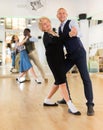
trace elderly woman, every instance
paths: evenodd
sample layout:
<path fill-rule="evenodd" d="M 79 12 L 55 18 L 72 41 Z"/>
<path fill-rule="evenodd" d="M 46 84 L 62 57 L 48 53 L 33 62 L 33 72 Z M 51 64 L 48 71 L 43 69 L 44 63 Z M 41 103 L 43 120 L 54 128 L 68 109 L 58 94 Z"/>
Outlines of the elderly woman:
<path fill-rule="evenodd" d="M 57 33 L 56 33 L 52 30 L 51 23 L 50 19 L 48 19 L 47 17 L 43 17 L 39 19 L 39 27 L 44 33 L 43 37 L 43 41 L 45 48 L 46 52 L 45 55 L 46 53 L 46 58 L 49 66 L 53 74 L 55 81 L 53 86 L 48 95 L 45 99 L 44 102 L 44 106 L 56 106 L 59 104 L 53 103 L 51 102 L 51 98 L 56 91 L 57 91 L 59 87 L 60 88 L 62 95 L 66 102 L 69 108 L 69 112 L 75 115 L 81 115 L 81 114 L 76 108 L 69 98 L 69 96 L 66 85 L 66 75 L 65 70 L 64 59 L 63 44 L 62 44 L 60 39 Z"/>

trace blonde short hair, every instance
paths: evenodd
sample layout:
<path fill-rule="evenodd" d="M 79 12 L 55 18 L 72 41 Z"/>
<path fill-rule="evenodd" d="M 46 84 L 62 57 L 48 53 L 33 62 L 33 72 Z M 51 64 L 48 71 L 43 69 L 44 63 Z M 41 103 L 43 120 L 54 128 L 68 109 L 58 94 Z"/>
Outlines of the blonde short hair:
<path fill-rule="evenodd" d="M 64 8 L 62 7 L 58 9 L 57 12 L 59 12 L 61 10 L 65 10 L 66 13 L 68 11 Z"/>
<path fill-rule="evenodd" d="M 66 9 L 61 7 L 61 9 L 60 7 L 57 11 L 57 16 L 59 12 L 59 11 L 64 10 L 67 15 L 68 15 L 67 10 Z"/>
<path fill-rule="evenodd" d="M 50 19 L 47 17 L 41 17 L 40 19 L 39 17 L 38 25 L 41 31 L 44 31 L 42 27 L 42 24 L 45 19 L 51 23 Z"/>

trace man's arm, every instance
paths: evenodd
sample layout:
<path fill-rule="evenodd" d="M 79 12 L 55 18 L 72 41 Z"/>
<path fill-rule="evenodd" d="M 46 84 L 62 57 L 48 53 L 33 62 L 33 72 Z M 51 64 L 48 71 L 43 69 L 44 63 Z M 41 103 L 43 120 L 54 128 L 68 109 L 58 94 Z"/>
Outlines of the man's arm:
<path fill-rule="evenodd" d="M 38 42 L 38 41 L 35 37 L 32 37 L 29 39 L 30 41 L 36 43 L 34 42 Z"/>
<path fill-rule="evenodd" d="M 28 37 L 27 35 L 22 41 L 17 43 L 17 46 L 21 46 L 22 45 L 27 41 Z"/>
<path fill-rule="evenodd" d="M 69 32 L 69 36 L 71 37 L 78 36 L 76 37 L 81 37 L 82 36 L 80 31 L 79 26 L 77 22 L 73 20 L 71 20 L 69 26 L 69 28 L 72 30 Z"/>

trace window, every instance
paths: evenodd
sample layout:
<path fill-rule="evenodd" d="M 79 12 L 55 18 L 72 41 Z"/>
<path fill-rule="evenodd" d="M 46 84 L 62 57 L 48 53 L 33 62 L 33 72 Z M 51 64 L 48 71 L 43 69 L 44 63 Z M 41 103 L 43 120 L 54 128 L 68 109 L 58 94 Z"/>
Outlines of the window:
<path fill-rule="evenodd" d="M 25 18 L 6 18 L 5 23 L 5 29 L 14 29 L 12 30 L 24 29 L 26 26 L 26 22 Z"/>

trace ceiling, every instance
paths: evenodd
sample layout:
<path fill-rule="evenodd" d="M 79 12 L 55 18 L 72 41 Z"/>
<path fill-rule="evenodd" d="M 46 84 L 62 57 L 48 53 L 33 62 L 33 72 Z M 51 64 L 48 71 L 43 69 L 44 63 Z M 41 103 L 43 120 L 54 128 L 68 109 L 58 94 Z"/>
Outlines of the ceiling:
<path fill-rule="evenodd" d="M 37 18 L 42 16 L 46 16 L 50 18 L 56 18 L 56 13 L 58 8 L 63 7 L 67 9 L 70 18 L 78 18 L 78 15 L 82 13 L 86 13 L 88 18 L 92 16 L 93 19 L 102 19 L 103 21 L 103 0 L 0 0 L 1 4 L 0 5 L 0 17 L 20 17 L 33 18 Z"/>

